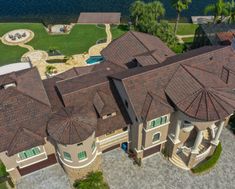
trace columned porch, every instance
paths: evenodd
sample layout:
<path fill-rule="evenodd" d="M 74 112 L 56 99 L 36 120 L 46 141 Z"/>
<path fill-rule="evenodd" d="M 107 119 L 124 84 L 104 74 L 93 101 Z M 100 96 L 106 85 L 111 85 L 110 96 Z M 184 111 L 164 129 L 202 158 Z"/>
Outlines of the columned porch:
<path fill-rule="evenodd" d="M 219 126 L 217 126 L 214 124 L 204 130 L 201 130 L 197 129 L 195 138 L 193 140 L 193 138 L 183 143 L 179 140 L 179 131 L 183 130 L 185 128 L 181 128 L 179 122 L 177 125 L 174 138 L 172 138 L 172 142 L 174 143 L 175 149 L 173 153 L 169 158 L 172 163 L 179 167 L 183 169 L 188 170 L 195 166 L 213 153 L 216 147 L 219 143 L 219 139 L 223 128 L 224 126 L 224 121 L 220 121 Z"/>

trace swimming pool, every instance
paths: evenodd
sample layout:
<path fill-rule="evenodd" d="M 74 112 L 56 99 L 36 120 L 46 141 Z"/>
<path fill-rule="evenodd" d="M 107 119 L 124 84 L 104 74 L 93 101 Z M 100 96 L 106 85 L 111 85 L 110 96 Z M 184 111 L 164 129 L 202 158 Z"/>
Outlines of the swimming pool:
<path fill-rule="evenodd" d="M 103 61 L 105 59 L 101 56 L 90 56 L 86 61 L 86 63 L 90 65 L 95 64 L 97 64 Z"/>

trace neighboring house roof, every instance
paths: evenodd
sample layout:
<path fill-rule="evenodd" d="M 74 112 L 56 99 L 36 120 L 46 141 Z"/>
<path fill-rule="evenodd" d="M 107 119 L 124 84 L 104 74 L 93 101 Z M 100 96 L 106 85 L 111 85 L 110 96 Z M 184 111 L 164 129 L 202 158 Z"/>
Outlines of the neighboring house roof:
<path fill-rule="evenodd" d="M 8 156 L 30 148 L 40 145 L 44 142 L 43 138 L 47 136 L 46 131 L 46 125 L 48 118 L 50 114 L 50 105 L 49 101 L 38 72 L 36 68 L 30 68 L 32 69 L 23 70 L 18 72 L 12 73 L 6 75 L 0 76 L 1 86 L 10 83 L 15 83 L 15 87 L 13 86 L 6 89 L 2 88 L 0 90 L 0 131 L 1 135 L 0 142 L 0 151 L 8 151 Z"/>
<path fill-rule="evenodd" d="M 155 64 L 163 62 L 167 57 L 175 55 L 160 39 L 154 36 L 148 34 L 137 32 L 130 31 L 125 34 L 119 38 L 110 43 L 101 53 L 104 57 L 105 59 L 113 62 L 122 66 L 124 66 L 129 67 L 129 63 L 133 61 L 137 56 L 139 60 L 144 60 L 138 63 L 145 65 L 148 64 L 153 64 L 154 61 L 156 63 Z M 139 59 L 141 55 L 142 59 Z"/>
<path fill-rule="evenodd" d="M 96 128 L 97 122 L 97 120 L 95 112 L 93 111 L 88 110 L 88 107 L 84 106 L 72 106 L 74 107 L 70 107 L 62 108 L 57 112 L 52 115 L 48 123 L 47 128 L 49 135 L 56 141 L 61 144 L 74 144 L 79 143 L 85 140 L 93 134 Z"/>
<path fill-rule="evenodd" d="M 233 39 L 235 35 L 235 32 L 227 31 L 229 32 L 220 32 L 216 34 L 219 40 L 219 43 L 225 45 L 231 45 Z"/>
<path fill-rule="evenodd" d="M 89 24 L 120 24 L 121 14 L 122 13 L 116 12 L 85 12 L 87 13 L 82 12 L 79 17 L 78 19 L 78 23 Z"/>

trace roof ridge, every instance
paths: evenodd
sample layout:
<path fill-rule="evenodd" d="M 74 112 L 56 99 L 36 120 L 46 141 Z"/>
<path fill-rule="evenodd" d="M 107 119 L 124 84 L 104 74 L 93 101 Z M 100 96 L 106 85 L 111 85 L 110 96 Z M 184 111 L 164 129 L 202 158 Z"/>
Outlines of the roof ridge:
<path fill-rule="evenodd" d="M 23 92 L 16 88 L 15 90 L 22 94 L 23 95 L 28 97 L 31 98 L 31 99 L 36 101 L 42 104 L 47 106 L 47 107 L 51 108 L 51 104 L 48 104 L 45 103 L 27 94 Z M 50 101 L 48 102 L 50 103 Z"/>
<path fill-rule="evenodd" d="M 194 81 L 195 79 L 197 83 L 198 82 L 203 88 L 205 88 L 204 84 L 201 83 L 191 72 L 187 69 L 185 65 L 181 64 L 181 65 L 184 69 L 187 73 L 188 71 L 188 73 L 193 79 L 194 77 Z"/>
<path fill-rule="evenodd" d="M 150 49 L 137 37 L 133 31 L 130 31 L 130 32 L 141 44 L 142 45 L 150 52 Z"/>

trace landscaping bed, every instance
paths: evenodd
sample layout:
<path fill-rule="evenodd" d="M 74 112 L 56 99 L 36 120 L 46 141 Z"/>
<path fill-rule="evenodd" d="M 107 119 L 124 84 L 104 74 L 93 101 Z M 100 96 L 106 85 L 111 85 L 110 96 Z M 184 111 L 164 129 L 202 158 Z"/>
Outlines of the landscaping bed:
<path fill-rule="evenodd" d="M 212 156 L 209 157 L 205 160 L 199 164 L 195 167 L 191 169 L 192 172 L 197 174 L 205 172 L 209 170 L 215 166 L 220 157 L 222 151 L 222 147 L 221 143 L 219 143 Z"/>

